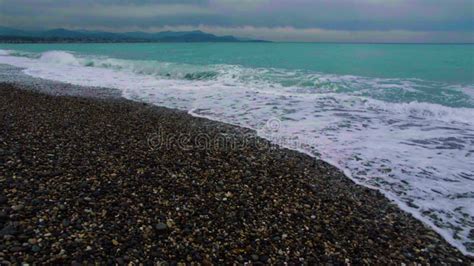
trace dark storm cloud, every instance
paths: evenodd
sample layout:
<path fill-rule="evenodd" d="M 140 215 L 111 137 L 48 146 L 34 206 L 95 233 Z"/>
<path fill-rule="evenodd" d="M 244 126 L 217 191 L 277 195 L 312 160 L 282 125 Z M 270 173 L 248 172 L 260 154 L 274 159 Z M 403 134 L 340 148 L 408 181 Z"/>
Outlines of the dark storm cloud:
<path fill-rule="evenodd" d="M 326 32 L 400 32 L 416 32 L 427 35 L 440 32 L 440 36 L 447 33 L 467 36 L 474 31 L 474 0 L 273 0 L 81 0 L 0 0 L 0 25 L 16 27 L 41 27 L 45 28 L 58 27 L 94 29 L 95 28 L 114 29 L 118 31 L 122 29 L 154 29 L 162 27 L 188 27 L 227 28 L 231 29 L 256 28 L 274 30 L 283 28 L 303 31 L 307 32 L 316 29 Z M 285 30 L 286 35 L 291 31 Z"/>

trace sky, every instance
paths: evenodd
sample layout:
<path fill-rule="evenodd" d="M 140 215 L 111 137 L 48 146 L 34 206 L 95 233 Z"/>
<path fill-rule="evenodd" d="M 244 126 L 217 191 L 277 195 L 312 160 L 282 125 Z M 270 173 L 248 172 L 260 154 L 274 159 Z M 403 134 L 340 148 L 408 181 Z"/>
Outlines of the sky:
<path fill-rule="evenodd" d="M 58 28 L 96 30 L 102 30 L 115 32 L 136 31 L 156 32 L 166 30 L 200 30 L 220 35 L 227 35 L 276 41 L 347 42 L 474 42 L 474 0 L 0 0 L 0 26 L 26 29 L 39 28 L 45 29 Z"/>

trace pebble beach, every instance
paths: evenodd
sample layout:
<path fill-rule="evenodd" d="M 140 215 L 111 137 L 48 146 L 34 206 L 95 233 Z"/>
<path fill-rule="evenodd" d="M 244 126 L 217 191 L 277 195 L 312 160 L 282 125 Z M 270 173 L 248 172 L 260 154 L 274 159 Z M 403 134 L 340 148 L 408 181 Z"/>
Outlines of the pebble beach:
<path fill-rule="evenodd" d="M 474 259 L 464 256 L 436 233 L 389 201 L 381 193 L 355 184 L 336 168 L 324 162 L 298 152 L 278 147 L 258 137 L 250 130 L 191 116 L 185 112 L 124 100 L 116 91 L 81 87 L 23 77 L 17 70 L 2 66 L 0 79 L 0 148 L 0 264 L 38 263 L 71 264 L 174 264 L 185 263 L 218 264 L 307 264 L 322 263 L 345 264 L 395 264 L 416 262 L 426 264 L 457 264 L 472 265 Z M 208 142 L 203 145 L 203 135 Z"/>

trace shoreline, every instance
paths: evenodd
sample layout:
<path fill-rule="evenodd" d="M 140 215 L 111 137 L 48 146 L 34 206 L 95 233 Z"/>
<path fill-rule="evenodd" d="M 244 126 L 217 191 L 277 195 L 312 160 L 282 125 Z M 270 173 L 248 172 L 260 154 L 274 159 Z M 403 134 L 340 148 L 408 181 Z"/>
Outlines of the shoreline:
<path fill-rule="evenodd" d="M 176 208 L 162 207 L 177 216 L 187 204 L 198 204 L 190 212 L 205 208 L 208 217 L 186 217 L 196 223 L 217 219 L 221 223 L 200 227 L 214 239 L 209 244 L 201 232 L 201 240 L 195 234 L 196 228 L 184 222 L 177 222 L 166 214 L 161 214 L 164 218 L 152 219 L 153 213 L 147 213 L 148 222 L 138 222 L 139 212 L 135 213 L 131 227 L 138 231 L 148 231 L 148 238 L 141 232 L 136 244 L 149 243 L 150 247 L 139 252 L 120 249 L 123 240 L 108 239 L 118 233 L 112 229 L 102 236 L 92 236 L 88 238 L 108 242 L 98 247 L 78 245 L 86 250 L 90 247 L 100 254 L 100 261 L 105 262 L 109 259 L 128 261 L 199 261 L 244 263 L 248 261 L 270 263 L 285 261 L 300 263 L 300 258 L 306 258 L 305 262 L 369 262 L 435 262 L 468 263 L 473 259 L 462 255 L 436 233 L 408 214 L 402 211 L 379 192 L 357 185 L 333 166 L 299 152 L 276 147 L 263 139 L 258 140 L 272 148 L 266 150 L 253 143 L 239 150 L 215 148 L 211 149 L 198 149 L 195 142 L 188 151 L 174 145 L 163 147 L 150 146 L 150 137 L 163 130 L 170 135 L 186 131 L 191 137 L 204 133 L 214 139 L 226 133 L 239 143 L 245 142 L 241 136 L 252 131 L 246 129 L 192 116 L 183 111 L 151 106 L 115 97 L 112 90 L 96 97 L 94 93 L 97 89 L 68 85 L 57 82 L 48 83 L 38 79 L 29 83 L 3 84 L 0 92 L 5 105 L 11 108 L 2 108 L 2 117 L 26 118 L 24 120 L 7 118 L 30 129 L 45 128 L 39 135 L 53 146 L 56 139 L 74 141 L 79 148 L 83 145 L 96 153 L 91 155 L 108 158 L 101 161 L 108 166 L 99 171 L 85 170 L 110 182 L 120 181 L 116 186 L 126 190 L 120 192 L 124 198 L 134 194 L 133 187 L 142 193 L 134 202 L 142 212 L 147 210 L 139 205 L 154 199 L 163 205 L 163 198 L 146 199 L 147 195 L 153 195 L 153 188 L 162 185 L 157 176 L 170 183 L 179 182 L 180 186 L 169 186 L 162 190 L 169 198 L 164 200 Z M 21 175 L 42 165 L 36 165 L 18 172 L 12 170 L 7 162 L 5 182 L 20 174 L 7 189 L 7 203 L 3 207 L 7 225 L 22 218 L 22 213 L 36 207 L 31 203 L 19 203 L 23 208 L 13 208 L 22 199 L 15 196 L 19 191 L 32 189 L 17 187 L 17 183 L 25 185 Z M 47 174 L 37 181 L 31 174 L 28 178 L 40 187 L 53 184 L 62 187 L 61 181 L 81 183 L 86 176 L 65 162 L 63 173 Z M 88 225 L 97 218 L 100 208 L 109 207 L 111 202 L 92 204 L 96 199 L 113 198 L 95 194 L 96 190 L 89 189 L 85 191 L 66 190 L 80 205 L 90 206 L 94 215 L 85 214 Z M 116 166 L 115 155 L 122 159 L 131 155 L 119 149 L 113 157 L 108 156 L 110 141 L 102 136 L 110 137 L 140 159 L 132 162 L 127 158 L 117 165 L 128 165 L 116 173 L 108 173 Z M 20 244 L 20 250 L 7 251 L 11 262 L 27 258 L 48 262 L 31 250 L 31 246 Z M 68 145 L 60 141 L 58 153 L 74 158 L 92 156 L 82 149 L 76 154 L 60 145 Z M 39 211 L 54 211 L 55 207 L 66 217 L 73 217 L 68 207 L 40 205 Z M 72 262 L 69 249 L 63 249 L 65 254 L 50 253 L 56 262 Z M 189 242 L 195 251 L 182 253 L 178 252 L 179 241 Z M 85 252 L 75 261 L 97 261 L 91 253 Z M 12 162 L 21 161 L 27 152 L 14 150 Z M 45 237 L 51 244 L 44 249 L 52 252 L 57 248 L 49 238 L 58 238 L 54 233 Z M 106 214 L 96 225 L 110 224 L 114 220 Z M 28 145 L 43 147 L 44 143 L 38 143 L 36 135 Z M 165 247 L 166 252 L 150 251 L 163 249 L 160 240 L 176 248 Z M 165 156 L 176 157 L 164 164 L 159 160 Z M 60 97 L 48 96 L 34 92 L 41 82 L 39 91 Z M 4 131 L 2 140 L 16 135 Z M 13 142 L 7 142 L 5 151 L 12 150 Z M 51 193 L 60 201 L 62 196 L 47 190 L 46 194 Z M 21 132 L 19 125 L 14 125 L 12 132 Z M 198 195 L 207 201 L 198 201 L 191 195 Z M 64 121 L 72 118 L 81 118 L 80 122 Z M 73 87 L 78 87 L 85 91 L 75 93 Z M 150 184 L 148 188 L 136 187 L 141 184 Z M 95 180 L 101 188 L 108 185 Z M 178 207 L 168 201 L 177 199 Z M 25 139 L 17 134 L 17 143 Z M 121 207 L 120 214 L 131 206 Z M 216 243 L 225 247 L 213 248 Z M 27 111 L 20 107 L 30 105 Z M 236 240 L 244 235 L 242 243 Z M 188 169 L 184 175 L 180 168 Z M 82 120 L 84 116 L 94 121 Z M 68 227 L 60 225 L 60 231 Z M 110 196 L 105 189 L 102 194 Z M 102 148 L 96 151 L 95 144 Z M 155 125 L 166 125 L 163 129 Z M 57 226 L 55 222 L 44 222 Z M 84 143 L 77 140 L 84 137 Z M 61 95 L 67 90 L 68 96 Z M 85 167 L 91 167 L 89 161 Z M 126 221 L 114 221 L 120 224 Z"/>
<path fill-rule="evenodd" d="M 243 129 L 247 132 L 253 132 L 250 137 L 252 142 L 258 136 L 274 144 L 280 148 L 288 149 L 308 155 L 317 160 L 321 160 L 337 168 L 348 178 L 358 185 L 381 192 L 387 198 L 398 206 L 403 211 L 408 213 L 439 234 L 454 247 L 461 251 L 465 255 L 472 256 L 472 252 L 468 251 L 467 247 L 455 240 L 453 236 L 434 224 L 432 220 L 428 219 L 412 208 L 405 202 L 379 188 L 365 184 L 356 178 L 353 177 L 349 171 L 345 170 L 336 163 L 330 160 L 318 158 L 299 145 L 301 143 L 292 143 L 290 139 L 286 138 L 280 138 L 277 131 L 276 141 L 271 139 L 274 133 L 270 133 L 270 138 L 261 135 L 255 129 L 214 119 L 206 115 L 202 115 L 194 109 L 188 110 L 177 109 L 172 107 L 159 106 L 162 108 L 168 108 L 188 114 L 194 117 L 203 118 L 209 120 Z M 130 99 L 123 96 L 121 90 L 104 87 L 94 87 L 64 83 L 60 81 L 49 80 L 31 76 L 23 72 L 23 69 L 15 66 L 4 64 L 0 64 L 0 81 L 5 80 L 16 83 L 26 85 L 24 88 L 33 90 L 56 96 L 70 96 L 89 97 L 101 99 L 125 99 L 141 103 L 142 101 Z M 270 129 L 268 123 L 272 121 L 268 121 L 260 130 Z"/>

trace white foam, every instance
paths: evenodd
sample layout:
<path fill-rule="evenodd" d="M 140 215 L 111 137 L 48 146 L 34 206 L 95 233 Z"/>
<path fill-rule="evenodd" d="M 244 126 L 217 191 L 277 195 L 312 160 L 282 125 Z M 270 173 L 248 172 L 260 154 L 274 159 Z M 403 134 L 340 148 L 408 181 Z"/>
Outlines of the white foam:
<path fill-rule="evenodd" d="M 50 51 L 43 53 L 39 59 L 42 63 L 48 64 L 69 65 L 79 66 L 80 64 L 77 58 L 72 54 L 67 52 L 61 51 Z"/>
<path fill-rule="evenodd" d="M 434 103 L 418 102 L 387 102 L 383 98 L 401 93 L 421 93 L 434 84 L 417 80 L 379 79 L 351 76 L 342 76 L 275 69 L 254 69 L 228 65 L 202 66 L 145 61 L 134 61 L 96 57 L 87 57 L 59 51 L 41 54 L 38 59 L 4 55 L 0 57 L 1 62 L 25 68 L 25 73 L 37 77 L 67 82 L 79 85 L 119 88 L 126 98 L 189 111 L 194 115 L 259 130 L 269 119 L 276 118 L 280 120 L 278 131 L 258 131 L 259 135 L 282 145 L 322 159 L 342 169 L 346 175 L 359 184 L 380 190 L 402 208 L 433 228 L 464 253 L 473 255 L 473 251 L 466 248 L 474 242 L 467 236 L 474 227 L 474 168 L 472 163 L 474 155 L 474 108 L 455 108 Z"/>

